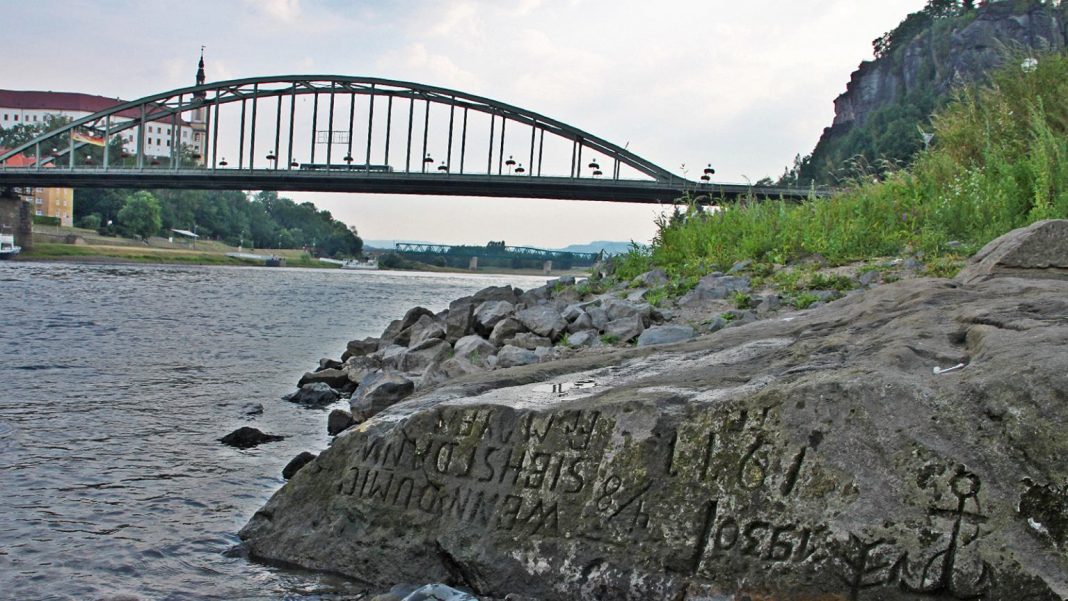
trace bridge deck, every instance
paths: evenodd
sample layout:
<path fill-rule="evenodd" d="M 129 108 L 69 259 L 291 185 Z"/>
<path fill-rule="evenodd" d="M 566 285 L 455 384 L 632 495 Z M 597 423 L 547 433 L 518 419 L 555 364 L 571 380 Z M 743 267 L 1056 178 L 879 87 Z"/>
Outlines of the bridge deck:
<path fill-rule="evenodd" d="M 688 192 L 695 196 L 732 200 L 752 195 L 758 198 L 781 198 L 793 200 L 825 196 L 827 192 L 790 188 L 692 182 L 684 179 L 665 181 L 586 178 L 406 173 L 364 173 L 263 169 L 247 170 L 225 169 L 114 169 L 86 168 L 69 170 L 0 168 L 0 186 L 68 187 L 81 188 L 274 190 L 290 191 L 510 197 L 645 203 L 671 203 Z"/>

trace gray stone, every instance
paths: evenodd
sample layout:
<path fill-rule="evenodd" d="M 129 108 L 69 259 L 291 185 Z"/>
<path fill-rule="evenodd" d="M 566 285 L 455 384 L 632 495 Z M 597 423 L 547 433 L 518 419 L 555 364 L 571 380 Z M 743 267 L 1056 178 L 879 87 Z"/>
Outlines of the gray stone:
<path fill-rule="evenodd" d="M 604 335 L 613 338 L 620 343 L 625 343 L 629 342 L 641 334 L 645 328 L 643 321 L 640 315 L 636 313 L 634 315 L 611 321 L 605 326 Z"/>
<path fill-rule="evenodd" d="M 732 274 L 745 271 L 752 264 L 752 260 L 744 260 L 737 262 L 728 270 L 728 274 Z"/>
<path fill-rule="evenodd" d="M 476 332 L 487 337 L 496 324 L 514 314 L 514 305 L 507 301 L 494 300 L 485 302 L 476 307 L 474 311 L 474 327 Z"/>
<path fill-rule="evenodd" d="M 287 401 L 311 407 L 324 407 L 333 403 L 340 399 L 340 393 L 327 384 L 322 382 L 312 382 L 301 386 L 296 392 L 282 398 Z"/>
<path fill-rule="evenodd" d="M 518 297 L 517 303 L 527 307 L 543 304 L 550 300 L 552 296 L 552 292 L 549 286 L 545 285 L 528 290 Z"/>
<path fill-rule="evenodd" d="M 725 328 L 730 324 L 726 319 L 721 316 L 716 316 L 708 322 L 705 327 L 705 331 L 712 333 L 716 332 Z"/>
<path fill-rule="evenodd" d="M 319 361 L 319 368 L 315 371 L 320 371 L 328 369 L 340 369 L 343 365 L 342 361 L 340 361 L 328 358 L 321 358 Z"/>
<path fill-rule="evenodd" d="M 517 334 L 526 330 L 525 326 L 516 319 L 512 317 L 508 317 L 497 323 L 488 337 L 489 341 L 496 346 L 504 345 L 504 341 L 512 337 Z"/>
<path fill-rule="evenodd" d="M 594 330 L 583 330 L 568 335 L 568 345 L 577 348 L 592 346 L 599 338 L 598 332 Z"/>
<path fill-rule="evenodd" d="M 251 416 L 264 414 L 264 406 L 260 403 L 248 403 L 242 407 L 241 412 L 245 415 Z"/>
<path fill-rule="evenodd" d="M 446 335 L 445 340 L 451 344 L 472 332 L 474 323 L 473 318 L 473 312 L 476 305 L 472 297 L 465 297 L 450 303 L 448 313 L 445 321 Z"/>
<path fill-rule="evenodd" d="M 911 256 L 900 263 L 901 268 L 912 271 L 921 271 L 925 267 L 924 263 Z"/>
<path fill-rule="evenodd" d="M 473 295 L 473 299 L 478 303 L 490 301 L 506 301 L 513 304 L 518 296 L 517 290 L 510 285 L 504 286 L 491 286 L 483 289 L 477 292 Z"/>
<path fill-rule="evenodd" d="M 639 336 L 637 342 L 637 346 L 646 346 L 675 343 L 691 339 L 695 336 L 695 331 L 691 326 L 685 325 L 663 325 L 652 327 L 643 331 Z"/>
<path fill-rule="evenodd" d="M 436 339 L 429 339 L 426 346 L 409 350 L 399 357 L 397 366 L 399 370 L 403 372 L 418 373 L 423 371 L 431 364 L 438 360 L 447 356 L 452 353 L 452 348 L 449 344 L 442 340 Z"/>
<path fill-rule="evenodd" d="M 416 348 L 434 339 L 443 340 L 446 334 L 444 326 L 435 317 L 423 315 L 410 327 L 410 339 L 408 345 L 411 348 Z"/>
<path fill-rule="evenodd" d="M 635 287 L 653 288 L 665 285 L 669 280 L 667 273 L 662 269 L 658 268 L 644 273 L 638 276 L 631 281 L 631 285 Z"/>
<path fill-rule="evenodd" d="M 858 280 L 861 286 L 867 287 L 875 284 L 879 282 L 881 278 L 881 273 L 877 270 L 869 270 L 859 275 Z"/>
<path fill-rule="evenodd" d="M 582 304 L 576 303 L 566 306 L 561 312 L 561 316 L 569 323 L 573 322 L 586 312 L 585 311 Z"/>
<path fill-rule="evenodd" d="M 572 333 L 593 328 L 595 327 L 591 316 L 587 313 L 584 310 L 575 320 L 568 324 L 567 332 Z"/>
<path fill-rule="evenodd" d="M 1068 389 L 1068 280 L 993 278 L 964 287 L 948 280 L 912 279 L 881 286 L 786 320 L 764 320 L 678 346 L 583 353 L 572 359 L 470 376 L 421 394 L 338 438 L 314 463 L 282 488 L 240 533 L 252 557 L 352 575 L 384 590 L 396 582 L 468 581 L 487 599 L 514 593 L 545 601 L 580 599 L 760 599 L 909 601 L 959 598 L 1054 601 L 1068 595 L 1067 457 Z M 940 373 L 931 371 L 963 363 L 964 367 Z"/>
<path fill-rule="evenodd" d="M 360 381 L 370 373 L 377 370 L 381 367 L 380 363 L 374 359 L 373 356 L 354 356 L 347 359 L 343 367 L 350 382 L 358 385 Z M 405 347 L 396 347 L 402 349 Z"/>
<path fill-rule="evenodd" d="M 469 356 L 461 356 L 457 355 L 431 364 L 423 374 L 422 387 L 434 386 L 458 377 L 481 372 L 486 370 L 488 359 L 495 359 L 493 355 L 475 361 Z"/>
<path fill-rule="evenodd" d="M 241 449 L 248 449 L 266 443 L 284 440 L 285 436 L 267 434 L 254 427 L 242 426 L 218 440 L 226 445 Z"/>
<path fill-rule="evenodd" d="M 306 451 L 304 451 L 293 458 L 282 470 L 282 476 L 284 480 L 290 480 L 299 470 L 312 461 L 317 458 L 317 455 Z"/>
<path fill-rule="evenodd" d="M 837 290 L 825 290 L 819 289 L 817 290 L 810 290 L 805 293 L 813 295 L 821 301 L 825 303 L 839 298 L 841 295 Z"/>
<path fill-rule="evenodd" d="M 768 294 L 762 298 L 757 306 L 757 312 L 761 314 L 776 311 L 781 307 L 781 297 L 777 294 Z"/>
<path fill-rule="evenodd" d="M 505 368 L 532 364 L 538 362 L 538 357 L 533 351 L 515 346 L 507 345 L 498 351 L 496 367 Z"/>
<path fill-rule="evenodd" d="M 599 306 L 591 306 L 585 309 L 591 320 L 591 325 L 596 329 L 603 332 L 610 320 L 607 313 L 603 307 Z"/>
<path fill-rule="evenodd" d="M 371 356 L 376 365 L 387 368 L 392 368 L 396 367 L 401 356 L 409 350 L 406 346 L 392 344 L 386 347 L 381 348 Z"/>
<path fill-rule="evenodd" d="M 555 340 L 567 328 L 567 323 L 558 311 L 546 305 L 542 305 L 518 311 L 515 316 L 527 329 L 536 334 Z"/>
<path fill-rule="evenodd" d="M 327 431 L 330 436 L 335 436 L 350 427 L 358 423 L 353 417 L 351 413 L 342 409 L 335 409 L 328 415 L 327 426 Z"/>
<path fill-rule="evenodd" d="M 333 388 L 342 389 L 350 384 L 347 372 L 342 369 L 326 369 L 315 372 L 306 372 L 298 382 L 297 386 L 302 387 L 307 384 L 312 383 L 324 383 Z"/>
<path fill-rule="evenodd" d="M 378 340 L 378 351 L 393 345 L 406 346 L 408 333 L 404 328 L 403 320 L 393 320 L 386 328 L 380 336 Z"/>
<path fill-rule="evenodd" d="M 698 305 L 709 301 L 727 298 L 737 292 L 748 292 L 750 288 L 750 280 L 744 277 L 724 275 L 715 273 L 704 277 L 700 280 L 696 287 L 679 299 L 679 305 L 684 306 Z"/>
<path fill-rule="evenodd" d="M 350 408 L 354 419 L 365 421 L 390 406 L 402 400 L 414 392 L 415 386 L 413 381 L 394 371 L 381 371 L 366 377 L 360 384 L 356 394 L 350 403 Z"/>
<path fill-rule="evenodd" d="M 732 319 L 728 320 L 727 327 L 735 327 L 745 325 L 759 320 L 758 316 L 753 311 L 747 310 L 731 310 L 726 313 L 734 317 Z"/>
<path fill-rule="evenodd" d="M 506 344 L 530 350 L 535 350 L 541 347 L 552 347 L 552 342 L 549 338 L 530 332 L 522 332 L 507 340 Z"/>
<path fill-rule="evenodd" d="M 993 277 L 1006 276 L 1032 278 L 1047 278 L 1068 279 L 1068 219 L 1039 221 L 1025 228 L 1015 230 L 988 243 L 972 258 L 957 277 L 959 281 L 969 284 Z"/>
<path fill-rule="evenodd" d="M 379 339 L 372 337 L 368 337 L 361 340 L 351 340 L 347 345 L 346 352 L 351 356 L 361 356 L 370 354 L 376 351 L 379 345 Z M 350 357 L 344 357 L 345 361 Z"/>
<path fill-rule="evenodd" d="M 538 362 L 543 362 L 552 360 L 555 356 L 555 349 L 550 346 L 540 346 L 532 350 Z"/>
<path fill-rule="evenodd" d="M 637 304 L 635 303 L 610 298 L 604 300 L 601 305 L 605 310 L 609 321 L 613 321 L 627 317 L 640 314 L 640 310 Z"/>
<path fill-rule="evenodd" d="M 473 362 L 479 364 L 487 357 L 496 353 L 497 347 L 487 340 L 477 335 L 470 335 L 464 337 L 457 341 L 454 347 L 454 352 L 456 356 L 468 358 Z"/>
<path fill-rule="evenodd" d="M 419 588 L 408 595 L 401 601 L 480 601 L 477 597 L 442 584 L 429 584 Z"/>

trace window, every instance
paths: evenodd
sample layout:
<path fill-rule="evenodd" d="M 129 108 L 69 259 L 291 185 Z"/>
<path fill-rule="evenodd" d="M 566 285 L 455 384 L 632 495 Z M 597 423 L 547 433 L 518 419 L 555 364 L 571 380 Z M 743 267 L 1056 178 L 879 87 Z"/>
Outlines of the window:
<path fill-rule="evenodd" d="M 167 140 L 166 141 L 166 146 L 169 147 L 171 146 L 171 143 L 169 139 Z"/>
<path fill-rule="evenodd" d="M 40 205 L 42 204 L 42 200 L 40 197 L 36 197 L 35 200 L 35 204 Z"/>
<path fill-rule="evenodd" d="M 38 216 L 42 216 L 44 214 L 42 210 L 38 209 L 35 214 Z"/>
<path fill-rule="evenodd" d="M 20 115 L 16 114 L 14 116 L 14 121 L 18 121 L 19 116 Z"/>
<path fill-rule="evenodd" d="M 4 113 L 3 118 L 4 121 L 8 121 L 9 119 L 9 115 Z"/>

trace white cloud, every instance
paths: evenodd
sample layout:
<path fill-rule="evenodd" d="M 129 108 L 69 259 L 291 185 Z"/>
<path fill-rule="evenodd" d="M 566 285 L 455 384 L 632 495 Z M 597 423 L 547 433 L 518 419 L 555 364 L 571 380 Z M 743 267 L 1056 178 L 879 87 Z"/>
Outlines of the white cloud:
<path fill-rule="evenodd" d="M 289 23 L 295 21 L 301 14 L 301 0 L 244 0 L 245 5 L 270 18 L 283 23 Z"/>

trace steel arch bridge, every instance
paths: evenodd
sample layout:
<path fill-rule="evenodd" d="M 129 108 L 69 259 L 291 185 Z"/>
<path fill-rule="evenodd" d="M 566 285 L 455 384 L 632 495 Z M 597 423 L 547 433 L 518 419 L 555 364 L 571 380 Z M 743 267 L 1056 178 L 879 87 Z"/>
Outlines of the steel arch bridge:
<path fill-rule="evenodd" d="M 231 80 L 173 90 L 127 102 L 68 123 L 0 155 L 0 186 L 214 189 L 312 191 L 544 198 L 630 202 L 671 202 L 687 192 L 712 198 L 748 196 L 803 198 L 814 195 L 812 190 L 699 182 L 681 178 L 622 147 L 567 124 L 512 105 L 455 90 L 389 79 L 327 75 L 290 75 Z M 30 154 L 35 160 L 15 163 L 12 158 Z M 150 155 L 150 141 L 165 152 Z"/>

